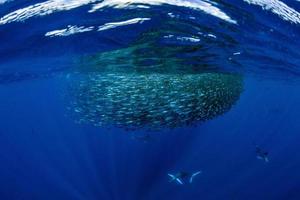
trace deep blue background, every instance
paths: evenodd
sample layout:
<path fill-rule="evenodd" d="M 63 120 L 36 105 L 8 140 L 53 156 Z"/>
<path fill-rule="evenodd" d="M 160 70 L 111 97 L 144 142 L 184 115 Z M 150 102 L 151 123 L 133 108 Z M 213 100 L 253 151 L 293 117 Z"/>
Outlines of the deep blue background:
<path fill-rule="evenodd" d="M 132 139 L 132 133 L 116 129 L 108 129 L 75 124 L 66 114 L 66 110 L 63 104 L 63 93 L 65 82 L 63 77 L 23 82 L 1 87 L 1 151 L 0 155 L 1 199 L 200 199 L 299 199 L 299 192 L 300 176 L 299 172 L 300 162 L 299 152 L 300 130 L 299 116 L 300 104 L 299 85 L 281 81 L 264 81 L 253 78 L 245 78 L 245 90 L 236 106 L 228 113 L 195 128 L 185 128 L 157 133 L 153 133 L 153 140 L 147 143 Z M 175 172 L 179 170 L 186 170 L 191 171 L 202 170 L 203 174 L 196 178 L 194 184 L 181 186 L 168 182 L 167 172 Z M 270 152 L 270 162 L 266 163 L 256 159 L 254 144 L 258 144 Z"/>
<path fill-rule="evenodd" d="M 35 18 L 22 23 L 13 23 L 0 27 L 0 84 L 0 200 L 51 200 L 56 199 L 73 200 L 78 199 L 97 200 L 151 200 L 155 199 L 190 200 L 300 200 L 300 126 L 299 25 L 293 25 L 257 7 L 236 1 L 230 1 L 236 8 L 224 7 L 239 22 L 239 26 L 230 32 L 232 27 L 212 26 L 211 30 L 221 34 L 228 34 L 238 41 L 234 50 L 243 52 L 238 60 L 240 68 L 231 70 L 241 72 L 244 77 L 244 90 L 239 100 L 228 113 L 195 127 L 189 127 L 152 133 L 152 140 L 146 143 L 133 139 L 132 134 L 146 134 L 141 131 L 135 133 L 118 129 L 112 129 L 76 124 L 66 110 L 67 75 L 72 68 L 72 56 L 80 54 L 106 50 L 125 46 L 136 37 L 138 32 L 149 26 L 156 26 L 154 21 L 142 27 L 123 27 L 121 32 L 87 33 L 83 36 L 72 35 L 67 39 L 58 38 L 50 39 L 43 36 L 45 32 L 64 27 L 75 22 L 95 25 L 113 21 L 120 17 L 118 11 L 111 11 L 111 18 L 106 14 L 96 13 L 92 16 L 85 14 L 86 7 L 41 18 Z M 167 173 L 175 173 L 180 170 L 193 171 L 203 170 L 203 173 L 196 178 L 194 183 L 181 186 L 169 181 Z M 269 164 L 255 158 L 255 143 L 270 153 Z M 1 6 L 0 11 L 1 16 L 18 8 L 29 4 L 23 1 L 18 5 L 12 2 Z M 199 23 L 214 20 L 204 14 L 200 14 Z M 290 5 L 299 10 L 300 3 L 290 2 Z M 245 14 L 243 20 L 239 16 L 236 9 Z M 217 63 L 226 62 L 220 59 Z"/>

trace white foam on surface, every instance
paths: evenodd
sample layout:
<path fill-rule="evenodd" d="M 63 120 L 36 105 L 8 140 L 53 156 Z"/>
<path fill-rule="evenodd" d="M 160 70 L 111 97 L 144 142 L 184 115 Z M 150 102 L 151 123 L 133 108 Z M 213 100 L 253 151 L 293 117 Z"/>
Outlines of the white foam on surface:
<path fill-rule="evenodd" d="M 207 37 L 216 38 L 214 39 L 218 38 L 213 34 L 209 33 L 208 35 L 207 33 Z"/>
<path fill-rule="evenodd" d="M 242 53 L 240 52 L 234 52 L 233 55 L 240 55 Z"/>
<path fill-rule="evenodd" d="M 198 0 L 194 1 L 182 0 L 103 0 L 102 2 L 95 4 L 89 12 L 94 12 L 98 10 L 102 9 L 106 7 L 110 7 L 118 9 L 122 9 L 131 8 L 135 5 L 139 6 L 140 5 L 152 5 L 152 6 L 165 4 L 166 5 L 171 5 L 175 6 L 184 7 L 200 10 L 208 14 L 212 15 L 228 22 L 236 24 L 237 23 L 236 21 L 232 19 L 225 13 L 215 6 L 214 7 L 215 4 L 206 1 Z"/>
<path fill-rule="evenodd" d="M 111 7 L 120 9 L 123 8 L 137 8 L 144 9 L 151 8 L 148 6 L 167 4 L 165 5 L 170 5 L 195 9 L 200 10 L 206 13 L 232 23 L 236 23 L 236 21 L 232 19 L 225 13 L 215 6 L 218 4 L 206 1 L 198 0 L 194 1 L 184 0 L 102 0 L 49 0 L 47 1 L 31 5 L 14 11 L 0 18 L 0 25 L 7 24 L 7 23 L 24 21 L 30 18 L 38 16 L 44 16 L 49 15 L 56 12 L 65 11 L 77 8 L 81 6 L 87 5 L 92 3 L 96 3 L 89 12 L 93 12 L 100 9 L 107 7 Z M 0 0 L 3 3 L 10 0 Z"/>
<path fill-rule="evenodd" d="M 167 13 L 169 17 L 174 18 L 175 16 L 172 12 L 168 12 L 170 13 Z"/>
<path fill-rule="evenodd" d="M 295 10 L 284 3 L 278 0 L 243 0 L 249 4 L 257 5 L 262 7 L 262 9 L 270 11 L 275 14 L 277 15 L 284 20 L 291 22 L 291 23 L 300 24 L 300 13 Z"/>
<path fill-rule="evenodd" d="M 10 1 L 13 1 L 11 0 L 0 0 L 0 4 L 2 4 L 6 3 Z"/>
<path fill-rule="evenodd" d="M 98 1 L 100 0 L 49 0 L 44 2 L 31 5 L 27 7 L 22 8 L 12 12 L 0 18 L 0 25 L 6 24 L 11 22 L 22 21 L 26 20 L 32 17 L 39 16 L 43 16 L 51 14 L 55 12 L 64 11 L 70 10 L 85 5 Z"/>
<path fill-rule="evenodd" d="M 73 26 L 69 25 L 67 28 L 58 30 L 51 31 L 46 33 L 45 36 L 49 37 L 62 36 L 67 36 L 79 33 L 88 32 L 94 30 L 94 27 L 93 26 L 87 27 L 81 26 L 77 27 L 79 26 Z"/>
<path fill-rule="evenodd" d="M 144 23 L 142 22 L 150 20 L 150 18 L 135 18 L 133 19 L 128 20 L 119 22 L 113 22 L 107 23 L 103 25 L 98 27 L 98 31 L 102 31 L 118 27 L 123 26 L 129 25 L 131 24 Z"/>
<path fill-rule="evenodd" d="M 127 8 L 151 8 L 148 6 L 161 5 L 171 5 L 175 6 L 184 7 L 200 10 L 210 15 L 214 16 L 231 23 L 238 23 L 217 7 L 217 3 L 213 2 L 198 0 L 191 1 L 189 0 L 102 0 L 49 0 L 47 1 L 31 5 L 14 11 L 0 18 L 0 25 L 7 24 L 7 23 L 24 21 L 32 17 L 49 15 L 56 12 L 65 11 L 77 8 L 86 5 L 90 4 L 95 3 L 89 11 L 89 12 L 93 12 L 102 9 L 106 7 L 110 7 L 118 9 Z M 261 6 L 262 9 L 270 11 L 285 20 L 296 24 L 300 24 L 300 13 L 283 2 L 279 0 L 243 0 L 249 4 Z M 0 0 L 0 4 L 8 2 L 13 0 Z"/>
<path fill-rule="evenodd" d="M 170 34 L 169 35 L 165 35 L 164 38 L 171 38 L 175 36 L 171 34 Z"/>
<path fill-rule="evenodd" d="M 177 40 L 190 42 L 195 43 L 200 42 L 200 38 L 196 37 L 177 37 Z"/>
<path fill-rule="evenodd" d="M 86 27 L 84 26 L 68 25 L 67 28 L 56 30 L 50 31 L 45 34 L 45 36 L 49 37 L 62 36 L 67 36 L 79 33 L 89 32 L 95 30 L 95 28 L 94 26 Z M 150 20 L 150 18 L 135 18 L 129 20 L 118 22 L 113 22 L 107 23 L 98 27 L 98 31 L 102 31 L 118 27 L 120 26 L 124 26 L 133 24 L 142 23 L 145 21 Z"/>
<path fill-rule="evenodd" d="M 189 36 L 191 37 L 183 36 L 176 36 L 176 38 L 174 35 L 170 34 L 168 35 L 162 36 L 167 39 L 173 38 L 175 37 L 175 39 L 181 41 L 185 42 L 189 42 L 196 43 L 201 41 L 201 39 L 195 36 Z"/>

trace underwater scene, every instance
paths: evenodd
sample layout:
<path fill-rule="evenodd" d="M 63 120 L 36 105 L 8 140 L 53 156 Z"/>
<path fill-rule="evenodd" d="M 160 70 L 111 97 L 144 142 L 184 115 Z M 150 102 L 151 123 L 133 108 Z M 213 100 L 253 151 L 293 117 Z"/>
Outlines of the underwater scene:
<path fill-rule="evenodd" d="M 300 200 L 300 0 L 0 0 L 0 200 Z"/>

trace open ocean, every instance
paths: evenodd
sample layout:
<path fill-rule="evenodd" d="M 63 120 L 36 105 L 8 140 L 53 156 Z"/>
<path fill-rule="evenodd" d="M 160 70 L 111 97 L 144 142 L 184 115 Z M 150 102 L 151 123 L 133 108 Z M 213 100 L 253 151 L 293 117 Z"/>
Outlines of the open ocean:
<path fill-rule="evenodd" d="M 300 0 L 82 0 L 0 0 L 0 200 L 300 200 Z"/>

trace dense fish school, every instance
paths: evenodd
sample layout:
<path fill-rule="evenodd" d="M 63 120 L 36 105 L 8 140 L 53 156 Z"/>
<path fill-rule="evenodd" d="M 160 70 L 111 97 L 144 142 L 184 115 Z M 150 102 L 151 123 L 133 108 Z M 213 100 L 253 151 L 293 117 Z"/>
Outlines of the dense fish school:
<path fill-rule="evenodd" d="M 242 89 L 242 80 L 239 76 L 235 75 L 216 73 L 188 74 L 169 74 L 149 73 L 145 74 L 135 73 L 88 73 L 86 78 L 79 83 L 73 94 L 74 98 L 71 104 L 71 108 L 77 113 L 79 122 L 84 122 L 91 123 L 98 126 L 114 126 L 132 129 L 146 128 L 152 130 L 164 128 L 172 128 L 186 125 L 190 125 L 196 122 L 208 120 L 227 111 L 235 102 L 238 99 Z"/>

